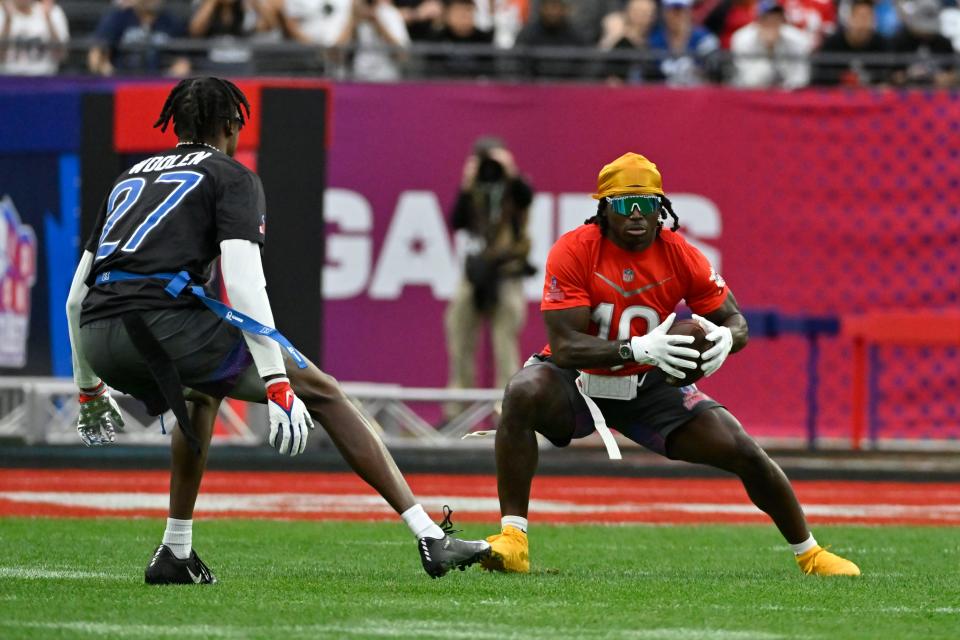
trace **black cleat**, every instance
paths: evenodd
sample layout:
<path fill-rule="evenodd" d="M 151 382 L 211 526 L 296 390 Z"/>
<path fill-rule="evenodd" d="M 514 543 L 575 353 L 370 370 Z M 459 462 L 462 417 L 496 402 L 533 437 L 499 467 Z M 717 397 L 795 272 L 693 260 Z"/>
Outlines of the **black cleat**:
<path fill-rule="evenodd" d="M 178 559 L 167 545 L 161 544 L 156 550 L 145 572 L 145 583 L 150 584 L 215 584 L 217 580 L 205 563 L 201 560 L 193 549 L 187 559 Z"/>
<path fill-rule="evenodd" d="M 443 577 L 450 569 L 457 568 L 463 570 L 487 557 L 490 553 L 491 547 L 485 540 L 473 541 L 461 540 L 451 535 L 457 531 L 453 529 L 450 519 L 453 511 L 445 504 L 444 509 L 444 519 L 440 526 L 446 535 L 439 539 L 426 537 L 419 539 L 418 546 L 424 570 L 433 578 Z"/>

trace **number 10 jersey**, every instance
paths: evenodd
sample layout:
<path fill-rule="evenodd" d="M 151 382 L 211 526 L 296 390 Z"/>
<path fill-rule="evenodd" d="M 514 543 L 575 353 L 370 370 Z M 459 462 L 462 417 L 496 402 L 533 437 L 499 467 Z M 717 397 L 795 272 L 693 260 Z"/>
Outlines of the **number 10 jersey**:
<path fill-rule="evenodd" d="M 728 289 L 723 279 L 712 267 L 704 255 L 677 233 L 662 228 L 650 247 L 642 251 L 626 251 L 602 236 L 598 225 L 586 224 L 562 236 L 551 249 L 547 260 L 541 307 L 542 311 L 589 307 L 592 313 L 589 333 L 608 340 L 627 340 L 634 336 L 644 335 L 654 328 L 684 299 L 693 312 L 703 315 L 716 311 L 726 300 Z M 618 376 L 628 375 L 650 369 L 649 365 L 629 364 L 615 369 L 588 370 L 589 373 Z M 549 344 L 541 353 L 550 355 Z"/>

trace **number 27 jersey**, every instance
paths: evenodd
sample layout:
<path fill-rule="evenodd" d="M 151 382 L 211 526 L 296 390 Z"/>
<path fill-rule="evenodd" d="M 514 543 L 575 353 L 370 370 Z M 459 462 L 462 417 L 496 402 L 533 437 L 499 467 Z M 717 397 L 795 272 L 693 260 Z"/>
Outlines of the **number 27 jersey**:
<path fill-rule="evenodd" d="M 92 287 L 82 305 L 81 324 L 127 312 L 202 305 L 192 296 L 184 295 L 174 299 L 164 292 L 165 282 L 154 278 L 93 285 L 96 275 L 113 270 L 143 274 L 188 272 L 195 283 L 204 283 L 211 277 L 213 263 L 220 253 L 219 242 L 229 239 L 240 239 L 263 244 L 265 228 L 265 198 L 259 178 L 251 171 L 227 155 L 203 145 L 184 145 L 137 163 L 118 178 L 104 203 L 85 249 L 95 254 L 87 284 Z"/>
<path fill-rule="evenodd" d="M 694 313 L 704 315 L 717 310 L 727 298 L 728 289 L 723 279 L 712 267 L 704 255 L 677 233 L 662 228 L 657 239 L 645 251 L 633 252 L 621 248 L 602 236 L 598 225 L 586 224 L 562 236 L 551 249 L 547 260 L 541 308 L 542 312 L 587 306 L 591 309 L 591 321 L 588 333 L 609 340 L 625 340 L 644 335 L 657 326 L 684 300 Z M 650 369 L 648 365 L 629 364 L 615 370 L 607 369 L 587 370 L 591 373 L 618 376 L 628 375 Z M 549 344 L 542 353 L 549 356 Z"/>

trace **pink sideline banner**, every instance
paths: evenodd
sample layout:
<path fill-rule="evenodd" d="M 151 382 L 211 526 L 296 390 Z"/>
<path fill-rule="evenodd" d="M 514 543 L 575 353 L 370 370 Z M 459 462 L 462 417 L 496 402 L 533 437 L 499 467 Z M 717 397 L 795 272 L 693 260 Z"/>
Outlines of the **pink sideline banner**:
<path fill-rule="evenodd" d="M 532 261 L 540 267 L 553 240 L 594 213 L 590 197 L 600 167 L 628 150 L 642 153 L 658 164 L 687 235 L 714 261 L 744 308 L 774 309 L 791 314 L 849 314 L 874 309 L 944 308 L 960 306 L 960 141 L 960 97 L 945 93 L 841 92 L 759 93 L 722 89 L 610 88 L 603 87 L 339 84 L 334 87 L 333 138 L 328 171 L 324 367 L 340 379 L 444 387 L 448 375 L 442 313 L 457 281 L 460 262 L 448 220 L 465 158 L 478 135 L 502 136 L 538 192 L 530 222 L 535 241 Z M 700 387 L 730 408 L 755 435 L 804 436 L 807 344 L 798 336 L 772 340 L 756 340 Z M 960 373 L 958 349 L 885 349 L 881 354 L 881 434 L 886 437 L 958 437 L 960 428 L 955 391 Z M 850 350 L 839 339 L 823 340 L 820 373 L 821 435 L 842 436 L 849 432 Z M 537 305 L 540 275 L 528 282 L 531 305 L 521 351 L 538 351 L 545 336 Z"/>

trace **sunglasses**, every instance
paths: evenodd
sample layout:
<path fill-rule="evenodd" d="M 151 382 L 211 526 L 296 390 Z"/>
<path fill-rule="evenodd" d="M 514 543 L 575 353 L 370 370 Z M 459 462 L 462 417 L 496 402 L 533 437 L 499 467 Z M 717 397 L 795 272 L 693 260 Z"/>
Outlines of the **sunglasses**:
<path fill-rule="evenodd" d="M 632 215 L 633 211 L 635 210 L 644 215 L 657 214 L 660 212 L 661 204 L 659 197 L 655 195 L 627 195 L 627 196 L 606 197 L 614 213 L 626 217 Z"/>

